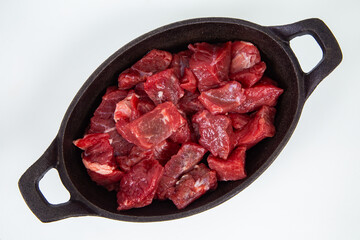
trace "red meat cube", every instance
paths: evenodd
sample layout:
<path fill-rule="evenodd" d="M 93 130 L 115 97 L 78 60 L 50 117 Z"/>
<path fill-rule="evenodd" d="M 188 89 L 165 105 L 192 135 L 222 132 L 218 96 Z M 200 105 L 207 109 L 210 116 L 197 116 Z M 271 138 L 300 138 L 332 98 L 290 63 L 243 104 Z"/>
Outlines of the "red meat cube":
<path fill-rule="evenodd" d="M 205 91 L 209 89 L 219 87 L 222 81 L 227 81 L 228 77 L 231 59 L 231 41 L 224 44 L 209 44 L 204 42 L 202 43 L 196 43 L 193 45 L 188 45 L 189 49 L 193 51 L 193 55 L 191 57 L 189 62 L 189 66 L 192 71 L 196 77 L 198 81 L 198 87 L 199 91 Z"/>
<path fill-rule="evenodd" d="M 184 75 L 185 69 L 189 67 L 189 61 L 192 54 L 192 51 L 188 50 L 185 50 L 173 55 L 172 61 L 169 67 L 174 69 L 174 72 L 179 79 L 181 79 Z"/>
<path fill-rule="evenodd" d="M 118 183 L 123 174 L 117 167 L 116 163 L 114 158 L 113 149 L 109 141 L 109 135 L 106 133 L 97 133 L 93 134 L 89 134 L 85 135 L 82 139 L 73 140 L 73 144 L 83 150 L 82 159 L 84 165 L 93 181 L 100 185 L 105 187 L 110 191 L 115 190 Z"/>
<path fill-rule="evenodd" d="M 257 84 L 250 88 L 246 88 L 244 92 L 245 98 L 241 105 L 237 107 L 232 110 L 233 112 L 244 113 L 250 112 L 258 110 L 261 106 L 265 105 L 270 106 L 275 106 L 279 97 L 283 92 L 283 89 L 279 88 L 274 85 L 270 84 L 270 81 L 266 80 L 264 83 L 261 79 Z"/>
<path fill-rule="evenodd" d="M 217 186 L 216 172 L 209 169 L 202 163 L 197 165 L 188 173 L 182 176 L 180 180 L 176 182 L 175 186 L 169 197 L 171 199 L 178 209 L 183 209 L 191 203 L 203 195 L 211 189 L 215 189 Z"/>
<path fill-rule="evenodd" d="M 250 148 L 262 140 L 267 137 L 273 137 L 275 134 L 275 127 L 273 123 L 276 111 L 275 107 L 262 106 L 260 110 L 252 114 L 251 119 L 247 125 L 243 129 L 235 131 L 236 145 L 240 146 L 244 146 L 248 149 Z"/>
<path fill-rule="evenodd" d="M 118 85 L 120 89 L 129 89 L 141 82 L 145 81 L 147 76 L 151 76 L 153 74 L 166 69 L 170 65 L 172 58 L 172 54 L 168 52 L 160 50 L 152 50 L 141 59 L 132 66 L 131 68 L 127 69 L 120 74 L 118 80 Z"/>
<path fill-rule="evenodd" d="M 266 69 L 266 65 L 265 62 L 261 61 L 250 68 L 248 68 L 234 74 L 230 74 L 229 78 L 232 80 L 237 81 L 238 81 L 246 88 L 247 88 L 251 87 L 261 79 Z"/>
<path fill-rule="evenodd" d="M 142 115 L 153 110 L 155 108 L 155 104 L 149 99 L 150 100 L 144 100 L 146 99 L 142 100 L 141 100 L 138 102 L 137 109 L 139 111 L 140 115 Z"/>
<path fill-rule="evenodd" d="M 164 200 L 168 198 L 173 193 L 175 184 L 177 181 L 177 179 L 176 178 L 164 175 L 163 175 L 160 180 L 158 187 L 156 191 L 156 198 L 160 200 Z"/>
<path fill-rule="evenodd" d="M 177 153 L 180 148 L 180 145 L 177 143 L 172 142 L 167 140 L 164 141 L 153 147 L 152 152 L 153 150 L 153 157 L 157 160 L 158 160 L 160 164 L 164 166 L 167 162 L 173 155 Z"/>
<path fill-rule="evenodd" d="M 116 104 L 116 107 L 114 113 L 114 118 L 115 122 L 120 121 L 118 120 L 122 119 L 128 122 L 137 119 L 141 115 L 139 111 L 137 110 L 137 106 L 139 101 L 139 97 L 135 94 L 134 90 L 130 90 L 126 98 L 120 101 Z"/>
<path fill-rule="evenodd" d="M 146 77 L 147 75 L 141 73 L 131 68 L 129 68 L 120 73 L 120 74 L 118 78 L 118 85 L 119 89 L 123 89 L 124 90 L 129 89 L 136 85 L 137 84 L 146 80 Z"/>
<path fill-rule="evenodd" d="M 183 144 L 177 154 L 172 156 L 171 158 L 166 164 L 164 168 L 164 175 L 170 176 L 176 178 L 190 170 L 199 162 L 200 162 L 202 158 L 207 151 L 206 149 L 199 145 L 194 143 L 185 143 L 187 144 Z"/>
<path fill-rule="evenodd" d="M 127 92 L 123 90 L 118 90 L 116 86 L 112 86 L 112 87 L 107 88 L 106 92 L 102 98 L 102 101 L 97 109 L 95 110 L 94 115 L 104 119 L 112 118 L 116 105 L 116 103 L 123 99 L 127 96 Z"/>
<path fill-rule="evenodd" d="M 207 151 L 207 150 L 197 144 L 193 143 L 186 143 L 188 144 L 183 144 L 177 154 L 172 156 L 170 160 L 165 164 L 164 171 L 164 175 L 160 181 L 159 188 L 157 191 L 157 195 L 158 199 L 167 199 L 177 179 L 183 174 L 191 170 L 197 163 L 201 161 L 202 158 Z"/>
<path fill-rule="evenodd" d="M 90 123 L 90 127 L 87 133 L 89 134 L 96 133 L 107 133 L 109 136 L 109 140 L 111 143 L 111 145 L 114 149 L 114 156 L 120 156 L 127 155 L 130 151 L 133 145 L 133 144 L 127 141 L 117 132 L 113 118 L 103 119 L 98 115 L 92 117 Z"/>
<path fill-rule="evenodd" d="M 231 113 L 227 116 L 231 119 L 233 128 L 238 130 L 243 128 L 250 120 L 251 119 L 249 115 L 245 114 L 235 113 Z"/>
<path fill-rule="evenodd" d="M 233 74 L 242 71 L 242 70 L 250 68 L 261 61 L 261 58 L 259 50 L 252 43 L 243 41 L 236 41 L 232 43 L 231 58 L 231 64 L 230 73 Z"/>
<path fill-rule="evenodd" d="M 178 79 L 174 73 L 174 69 L 168 69 L 163 71 L 162 71 L 151 76 L 149 76 L 144 84 L 144 89 L 152 101 L 157 105 L 167 101 L 171 101 L 175 104 L 177 104 L 180 98 L 183 97 L 184 93 L 183 89 L 180 87 L 180 83 Z"/>
<path fill-rule="evenodd" d="M 192 122 L 198 125 L 193 128 L 197 128 L 200 136 L 199 143 L 213 154 L 214 156 L 226 159 L 234 146 L 233 131 L 230 118 L 224 115 L 213 115 L 206 110 L 202 110 L 204 111 L 199 112 L 192 117 Z"/>
<path fill-rule="evenodd" d="M 235 81 L 227 83 L 221 87 L 204 91 L 201 93 L 198 99 L 212 114 L 224 114 L 237 107 L 245 100 L 244 91 L 241 87 L 241 84 Z"/>
<path fill-rule="evenodd" d="M 133 208 L 138 208 L 146 206 L 152 203 L 157 188 L 161 177 L 163 173 L 163 167 L 156 160 L 152 159 L 145 159 L 140 162 L 132 167 L 130 171 L 125 174 L 122 178 L 120 182 L 119 190 L 117 194 L 118 210 L 125 210 Z"/>
<path fill-rule="evenodd" d="M 145 150 L 135 145 L 136 146 L 133 146 L 130 152 L 127 156 L 120 156 L 116 157 L 116 161 L 121 170 L 128 172 L 131 168 L 133 166 L 142 160 L 147 159 L 149 159 L 153 157 L 153 153 L 151 149 L 147 149 Z"/>
<path fill-rule="evenodd" d="M 192 72 L 189 68 L 185 68 L 185 70 L 183 76 L 180 81 L 180 87 L 193 93 L 195 93 L 197 90 L 197 82 L 196 78 Z"/>
<path fill-rule="evenodd" d="M 148 149 L 160 143 L 172 135 L 176 131 L 186 123 L 186 121 L 179 112 L 173 103 L 169 102 L 166 102 L 159 105 L 151 111 L 143 115 L 137 119 L 127 124 L 116 124 L 116 128 L 119 133 L 128 141 L 133 143 L 143 148 Z"/>
<path fill-rule="evenodd" d="M 132 66 L 132 70 L 133 69 L 145 75 L 151 75 L 164 70 L 168 68 L 172 60 L 172 54 L 166 51 L 154 49 L 149 52 L 141 59 Z"/>
<path fill-rule="evenodd" d="M 180 100 L 177 107 L 187 114 L 193 114 L 199 111 L 201 111 L 205 109 L 203 105 L 201 103 L 198 98 L 200 94 L 196 92 L 197 93 L 192 93 L 188 91 L 185 91 L 185 93 L 183 97 Z"/>
<path fill-rule="evenodd" d="M 191 139 L 191 132 L 188 121 L 186 123 L 170 136 L 170 138 L 173 142 L 178 143 L 185 143 L 190 141 Z"/>
<path fill-rule="evenodd" d="M 245 157 L 246 147 L 236 147 L 238 148 L 234 149 L 227 160 L 221 159 L 222 158 L 217 158 L 212 155 L 209 156 L 207 160 L 210 169 L 215 170 L 217 174 L 217 179 L 220 181 L 233 181 L 242 179 L 246 177 L 245 164 Z"/>

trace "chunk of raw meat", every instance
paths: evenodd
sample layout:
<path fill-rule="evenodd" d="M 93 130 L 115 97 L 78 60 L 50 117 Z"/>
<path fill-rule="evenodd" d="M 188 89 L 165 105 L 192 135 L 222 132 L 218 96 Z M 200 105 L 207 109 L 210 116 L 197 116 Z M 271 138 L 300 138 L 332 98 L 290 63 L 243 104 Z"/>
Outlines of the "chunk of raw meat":
<path fill-rule="evenodd" d="M 146 99 L 142 100 L 141 100 L 138 102 L 137 109 L 140 113 L 140 115 L 142 115 L 153 110 L 155 108 L 155 104 L 149 99 L 150 100 L 144 100 Z"/>
<path fill-rule="evenodd" d="M 233 109 L 232 112 L 245 113 L 254 111 L 258 110 L 261 106 L 265 105 L 270 106 L 275 106 L 279 97 L 283 92 L 283 89 L 279 88 L 269 83 L 271 82 L 267 80 L 264 82 L 261 80 L 251 88 L 246 88 L 244 92 L 245 98 L 241 105 Z"/>
<path fill-rule="evenodd" d="M 185 70 L 183 76 L 180 80 L 180 87 L 193 93 L 195 93 L 197 90 L 197 81 L 195 76 L 189 68 L 185 68 Z"/>
<path fill-rule="evenodd" d="M 178 209 L 183 209 L 191 203 L 203 195 L 209 190 L 217 188 L 217 183 L 216 172 L 207 168 L 204 164 L 200 163 L 202 164 L 197 165 L 188 173 L 182 176 L 179 181 L 176 182 L 174 189 L 171 194 L 169 198 L 171 199 Z"/>
<path fill-rule="evenodd" d="M 158 199 L 164 199 L 168 198 L 172 189 L 170 188 L 174 186 L 177 179 L 183 174 L 191 170 L 196 164 L 200 162 L 207 150 L 197 144 L 193 143 L 186 143 L 188 144 L 183 144 L 177 154 L 172 156 L 170 160 L 165 164 L 164 169 L 164 174 L 159 184 L 159 188 L 157 191 L 157 195 Z"/>
<path fill-rule="evenodd" d="M 146 77 L 147 75 L 141 73 L 131 68 L 129 68 L 120 73 L 120 74 L 118 78 L 118 85 L 119 89 L 129 89 L 136 85 L 137 84 L 146 80 Z"/>
<path fill-rule="evenodd" d="M 170 136 L 170 138 L 173 142 L 180 143 L 186 143 L 190 141 L 191 139 L 191 132 L 188 121 L 182 126 L 175 132 Z"/>
<path fill-rule="evenodd" d="M 207 151 L 206 149 L 199 145 L 195 143 L 185 143 L 187 144 L 183 144 L 177 154 L 171 157 L 171 158 L 166 164 L 164 168 L 164 174 L 172 177 L 177 178 L 184 173 L 185 173 L 193 168 L 196 164 L 200 162 L 202 158 Z"/>
<path fill-rule="evenodd" d="M 215 170 L 217 174 L 217 179 L 220 181 L 233 181 L 242 179 L 246 177 L 245 164 L 245 157 L 246 147 L 236 147 L 238 148 L 234 149 L 227 160 L 226 160 L 212 156 L 214 155 L 209 155 L 207 161 L 210 169 Z"/>
<path fill-rule="evenodd" d="M 163 173 L 163 167 L 156 160 L 152 159 L 146 159 L 141 161 L 137 164 L 132 167 L 130 171 L 125 174 L 122 178 L 120 182 L 119 190 L 117 194 L 118 210 L 125 210 L 133 208 L 138 208 L 146 206 L 152 203 L 158 184 Z"/>
<path fill-rule="evenodd" d="M 192 122 L 198 125 L 193 128 L 197 128 L 200 136 L 199 143 L 213 154 L 214 156 L 226 159 L 233 148 L 234 144 L 233 134 L 233 130 L 230 118 L 224 115 L 212 115 L 208 110 L 204 110 L 201 112 L 199 112 L 192 117 Z"/>
<path fill-rule="evenodd" d="M 261 58 L 260 53 L 256 46 L 249 42 L 241 41 L 236 41 L 232 43 L 231 58 L 231 63 L 230 74 L 233 74 L 242 71 L 242 70 L 250 68 L 261 61 Z"/>
<path fill-rule="evenodd" d="M 149 76 L 144 84 L 144 89 L 152 101 L 157 105 L 167 101 L 171 101 L 175 104 L 177 104 L 179 100 L 184 94 L 183 90 L 180 86 L 179 80 L 174 73 L 173 69 L 168 69 L 157 73 L 151 76 Z"/>
<path fill-rule="evenodd" d="M 141 113 L 138 111 L 137 106 L 139 101 L 139 97 L 135 94 L 134 90 L 130 90 L 126 98 L 120 101 L 116 104 L 116 107 L 114 113 L 114 118 L 115 122 L 119 121 L 121 119 L 126 120 L 124 121 L 130 122 L 140 117 Z"/>
<path fill-rule="evenodd" d="M 186 119 L 184 119 L 172 102 L 166 102 L 159 105 L 151 111 L 143 115 L 137 119 L 125 125 L 116 123 L 116 127 L 117 131 L 128 141 L 133 143 L 143 148 L 148 149 L 160 143 L 172 135 L 176 131 L 186 123 Z"/>
<path fill-rule="evenodd" d="M 158 160 L 160 164 L 164 166 L 169 159 L 175 154 L 177 153 L 180 148 L 180 144 L 167 140 L 164 141 L 153 147 L 152 152 L 153 150 L 153 157 L 157 160 Z"/>
<path fill-rule="evenodd" d="M 262 106 L 260 110 L 252 114 L 251 119 L 245 127 L 240 130 L 235 131 L 236 141 L 236 145 L 240 146 L 244 146 L 248 149 L 250 148 L 265 138 L 269 137 L 273 137 L 275 135 L 274 116 L 275 118 L 276 108 L 267 106 Z"/>
<path fill-rule="evenodd" d="M 117 186 L 119 181 L 123 174 L 117 167 L 114 157 L 113 148 L 110 144 L 109 139 L 109 135 L 105 133 L 97 133 L 93 134 L 89 134 L 85 135 L 82 139 L 78 139 L 73 141 L 74 145 L 85 151 L 82 154 L 82 161 L 90 176 L 93 181 L 99 185 L 103 186 L 110 191 L 115 190 Z"/>
<path fill-rule="evenodd" d="M 130 152 L 127 156 L 120 156 L 116 157 L 116 161 L 121 170 L 128 172 L 131 168 L 133 166 L 142 160 L 146 159 L 150 159 L 154 156 L 153 155 L 152 149 L 147 149 L 145 150 L 135 145 L 136 146 L 133 146 Z"/>
<path fill-rule="evenodd" d="M 163 70 L 167 69 L 171 62 L 172 58 L 172 54 L 168 52 L 160 50 L 152 50 L 132 66 L 131 68 L 127 69 L 120 74 L 118 80 L 118 85 L 120 89 L 129 89 L 141 82 L 146 80 L 146 77 Z"/>
<path fill-rule="evenodd" d="M 192 51 L 188 50 L 185 50 L 173 55 L 172 61 L 169 67 L 174 69 L 174 72 L 179 79 L 180 79 L 184 76 L 185 68 L 188 68 L 189 66 L 189 61 L 192 54 Z"/>
<path fill-rule="evenodd" d="M 132 70 L 133 69 L 145 75 L 151 75 L 164 70 L 168 68 L 172 60 L 172 54 L 169 52 L 161 50 L 154 49 L 149 52 L 141 59 L 132 66 Z"/>
<path fill-rule="evenodd" d="M 189 66 L 192 71 L 196 77 L 198 81 L 198 88 L 200 92 L 205 91 L 209 89 L 219 87 L 222 81 L 227 81 L 228 77 L 231 59 L 231 41 L 224 44 L 211 44 L 202 42 L 204 43 L 196 43 L 193 45 L 188 45 L 189 49 L 193 51 L 193 55 L 191 57 L 189 62 Z"/>
<path fill-rule="evenodd" d="M 246 88 L 252 87 L 255 84 L 261 79 L 266 69 L 266 65 L 265 62 L 261 61 L 250 68 L 248 68 L 234 74 L 230 74 L 229 78 L 234 81 L 238 81 Z"/>
<path fill-rule="evenodd" d="M 90 123 L 90 127 L 87 133 L 89 134 L 94 133 L 106 133 L 110 136 L 109 140 L 111 143 L 111 145 L 114 149 L 114 155 L 116 156 L 120 156 L 127 155 L 130 151 L 133 145 L 133 144 L 127 141 L 117 132 L 113 118 L 105 119 L 103 119 L 99 116 L 93 116 L 91 119 Z"/>
<path fill-rule="evenodd" d="M 102 97 L 102 101 L 97 109 L 95 110 L 94 115 L 99 117 L 103 119 L 112 118 L 116 105 L 116 103 L 123 99 L 127 96 L 127 92 L 123 90 L 119 90 L 116 86 L 112 86 L 107 88 L 105 95 Z"/>
<path fill-rule="evenodd" d="M 185 91 L 185 93 L 183 97 L 180 100 L 177 107 L 187 114 L 193 114 L 199 111 L 201 111 L 205 109 L 203 105 L 201 103 L 198 98 L 200 94 L 196 92 L 197 93 L 192 93 L 188 91 Z"/>
<path fill-rule="evenodd" d="M 235 113 L 231 113 L 227 116 L 231 119 L 233 128 L 238 130 L 243 128 L 250 120 L 251 119 L 249 115 L 245 114 Z"/>
<path fill-rule="evenodd" d="M 204 91 L 200 95 L 198 99 L 212 114 L 224 114 L 237 107 L 245 100 L 244 91 L 245 90 L 241 88 L 241 84 L 235 81 L 227 83 L 221 87 Z"/>
<path fill-rule="evenodd" d="M 164 175 L 163 175 L 160 180 L 158 187 L 156 191 L 156 198 L 160 200 L 164 200 L 168 198 L 173 193 L 175 184 L 177 181 L 177 179 L 176 178 Z"/>

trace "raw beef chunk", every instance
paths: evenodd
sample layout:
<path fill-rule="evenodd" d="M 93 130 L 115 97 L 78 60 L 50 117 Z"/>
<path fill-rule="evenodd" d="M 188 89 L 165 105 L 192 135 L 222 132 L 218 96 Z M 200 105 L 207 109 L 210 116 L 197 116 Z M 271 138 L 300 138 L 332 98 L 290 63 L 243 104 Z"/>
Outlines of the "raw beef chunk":
<path fill-rule="evenodd" d="M 200 92 L 205 91 L 209 89 L 219 87 L 221 82 L 228 80 L 228 75 L 230 66 L 231 58 L 231 42 L 226 42 L 228 43 L 222 44 L 196 43 L 193 45 L 189 44 L 189 49 L 193 51 L 193 55 L 191 57 L 189 62 L 189 66 L 192 71 L 196 77 L 198 81 L 198 88 Z"/>
<path fill-rule="evenodd" d="M 247 114 L 233 113 L 228 114 L 228 116 L 231 119 L 233 128 L 236 129 L 240 130 L 241 129 L 249 122 L 250 118 L 251 117 Z"/>
<path fill-rule="evenodd" d="M 200 162 L 202 158 L 207 151 L 207 150 L 197 144 L 193 143 L 186 143 L 188 144 L 183 144 L 177 154 L 172 156 L 170 160 L 165 164 L 164 169 L 164 176 L 160 181 L 159 188 L 157 192 L 158 199 L 164 199 L 168 197 L 173 186 L 178 178 L 183 174 L 187 172 L 193 168 L 196 164 Z"/>
<path fill-rule="evenodd" d="M 170 136 L 170 138 L 173 142 L 180 143 L 186 143 L 190 141 L 191 139 L 191 132 L 188 121 L 182 126 L 175 132 Z"/>
<path fill-rule="evenodd" d="M 132 66 L 132 70 L 133 69 L 145 75 L 151 75 L 158 72 L 162 71 L 168 68 L 172 60 L 172 54 L 166 51 L 154 49 L 149 52 L 141 59 Z"/>
<path fill-rule="evenodd" d="M 157 160 L 158 160 L 160 164 L 164 166 L 169 159 L 175 154 L 177 153 L 180 148 L 180 145 L 171 141 L 167 140 L 164 141 L 153 147 L 152 152 L 153 150 L 153 157 Z"/>
<path fill-rule="evenodd" d="M 180 87 L 193 93 L 195 93 L 197 90 L 197 82 L 196 78 L 190 69 L 186 68 L 183 76 L 180 81 Z"/>
<path fill-rule="evenodd" d="M 197 93 L 192 93 L 188 91 L 185 91 L 184 97 L 180 99 L 178 106 L 179 110 L 180 109 L 187 114 L 193 114 L 197 112 L 205 109 L 203 105 L 201 103 L 198 98 L 200 94 L 196 92 Z"/>
<path fill-rule="evenodd" d="M 173 55 L 172 61 L 169 67 L 174 69 L 174 72 L 179 79 L 181 79 L 184 75 L 185 69 L 189 67 L 189 61 L 192 54 L 192 51 L 188 50 L 185 50 Z"/>
<path fill-rule="evenodd" d="M 117 194 L 118 210 L 127 210 L 127 209 L 143 207 L 148 205 L 152 202 L 161 177 L 163 173 L 163 167 L 156 160 L 152 159 L 145 159 L 140 162 L 132 167 L 122 178 L 120 182 L 119 190 Z"/>
<path fill-rule="evenodd" d="M 127 156 L 120 156 L 116 157 L 116 161 L 118 165 L 123 171 L 128 172 L 131 168 L 132 166 L 145 159 L 149 159 L 153 157 L 153 154 L 152 149 L 147 149 L 145 150 L 135 145 L 136 146 L 133 146 L 130 152 Z"/>
<path fill-rule="evenodd" d="M 212 155 L 209 156 L 207 160 L 210 169 L 215 170 L 217 174 L 217 179 L 221 181 L 231 181 L 238 180 L 242 179 L 246 177 L 245 166 L 245 157 L 246 147 L 236 147 L 238 148 L 234 149 L 227 160 L 215 157 Z"/>
<path fill-rule="evenodd" d="M 114 113 L 114 118 L 115 122 L 120 121 L 118 120 L 122 119 L 128 122 L 136 119 L 141 115 L 137 108 L 138 103 L 139 101 L 139 97 L 135 94 L 134 90 L 130 90 L 126 98 L 120 101 L 116 104 L 116 107 Z"/>
<path fill-rule="evenodd" d="M 211 189 L 215 189 L 217 186 L 216 172 L 207 168 L 202 162 L 201 164 L 197 165 L 188 173 L 182 176 L 179 181 L 176 182 L 174 189 L 169 197 L 174 203 L 179 210 L 184 208 L 204 194 Z"/>
<path fill-rule="evenodd" d="M 117 130 L 126 140 L 135 144 L 142 148 L 149 149 L 163 141 L 172 135 L 176 131 L 186 123 L 186 119 L 183 118 L 173 103 L 167 102 L 159 105 L 151 111 L 143 115 L 137 119 L 127 124 L 123 125 L 117 125 Z"/>
<path fill-rule="evenodd" d="M 236 140 L 236 145 L 244 146 L 248 149 L 255 145 L 260 141 L 267 137 L 273 137 L 275 133 L 275 126 L 273 125 L 276 109 L 272 107 L 267 106 L 263 106 L 260 110 L 252 114 L 251 119 L 247 125 L 240 130 L 235 132 Z"/>
<path fill-rule="evenodd" d="M 178 79 L 174 73 L 174 69 L 169 69 L 162 71 L 151 76 L 149 76 L 144 84 L 144 89 L 152 101 L 156 104 L 160 104 L 167 101 L 171 101 L 175 104 L 177 104 L 180 98 L 183 97 L 184 93 L 183 89 L 180 87 L 180 83 Z"/>
<path fill-rule="evenodd" d="M 94 116 L 97 116 L 103 119 L 105 119 L 112 118 L 116 105 L 116 103 L 123 99 L 127 96 L 127 91 L 121 90 L 119 90 L 115 87 L 108 87 L 105 94 L 102 98 L 102 101 L 99 106 L 94 113 Z"/>
<path fill-rule="evenodd" d="M 244 90 L 241 88 L 241 84 L 235 81 L 227 83 L 221 87 L 214 89 L 207 90 L 202 92 L 198 98 L 203 105 L 213 114 L 224 114 L 237 107 L 245 100 L 244 93 L 243 95 Z"/>
<path fill-rule="evenodd" d="M 261 61 L 261 58 L 259 50 L 252 43 L 243 41 L 236 41 L 232 43 L 231 58 L 231 63 L 230 74 L 233 74 L 252 67 Z"/>
<path fill-rule="evenodd" d="M 155 73 L 166 69 L 170 65 L 172 58 L 172 54 L 168 52 L 159 50 L 152 50 L 132 66 L 131 68 L 127 69 L 120 74 L 118 80 L 118 85 L 120 89 L 129 89 L 141 82 L 145 81 L 147 76 L 150 76 Z"/>
<path fill-rule="evenodd" d="M 193 168 L 202 158 L 207 151 L 206 149 L 199 145 L 194 143 L 187 143 L 182 145 L 182 146 L 176 155 L 172 156 L 172 157 L 166 164 L 164 168 L 164 174 L 171 177 L 178 178 L 179 176 Z"/>
<path fill-rule="evenodd" d="M 114 158 L 113 149 L 109 141 L 109 135 L 105 133 L 97 133 L 93 134 L 88 134 L 84 136 L 84 138 L 73 141 L 74 145 L 85 151 L 82 154 L 82 160 L 84 165 L 88 172 L 91 179 L 99 185 L 103 186 L 110 191 L 117 189 L 117 184 L 120 180 L 123 174 L 117 167 L 116 163 Z"/>
<path fill-rule="evenodd" d="M 234 74 L 230 74 L 229 79 L 230 77 L 231 80 L 238 81 L 246 88 L 247 88 L 251 87 L 261 79 L 266 69 L 266 65 L 263 61 L 256 64 L 250 68 L 248 68 Z"/>
<path fill-rule="evenodd" d="M 155 105 L 150 99 L 148 100 L 143 99 L 145 100 L 140 100 L 137 105 L 137 110 L 139 111 L 140 115 L 142 115 L 153 110 L 155 107 Z"/>
<path fill-rule="evenodd" d="M 120 156 L 127 155 L 130 151 L 133 145 L 133 144 L 127 141 L 117 132 L 113 118 L 106 119 L 102 119 L 99 115 L 97 116 L 93 116 L 91 119 L 90 123 L 90 127 L 87 133 L 106 133 L 110 136 L 109 140 L 111 143 L 111 145 L 114 149 L 114 155 L 116 156 Z"/>
<path fill-rule="evenodd" d="M 232 110 L 233 112 L 244 113 L 250 112 L 258 110 L 261 106 L 265 105 L 270 106 L 275 106 L 279 97 L 283 92 L 283 89 L 279 88 L 274 85 L 270 84 L 271 83 L 267 80 L 264 82 L 261 80 L 251 88 L 246 88 L 244 92 L 245 98 L 241 105 L 237 107 Z"/>
<path fill-rule="evenodd" d="M 118 85 L 119 89 L 129 89 L 136 85 L 137 84 L 146 80 L 146 75 L 139 72 L 131 68 L 128 68 L 121 73 L 118 78 Z"/>
<path fill-rule="evenodd" d="M 201 111 L 193 116 L 192 121 L 193 123 L 197 124 L 198 131 L 200 136 L 199 143 L 213 154 L 214 156 L 226 159 L 231 151 L 233 147 L 233 129 L 231 124 L 231 120 L 225 115 L 213 115 L 206 110 Z"/>

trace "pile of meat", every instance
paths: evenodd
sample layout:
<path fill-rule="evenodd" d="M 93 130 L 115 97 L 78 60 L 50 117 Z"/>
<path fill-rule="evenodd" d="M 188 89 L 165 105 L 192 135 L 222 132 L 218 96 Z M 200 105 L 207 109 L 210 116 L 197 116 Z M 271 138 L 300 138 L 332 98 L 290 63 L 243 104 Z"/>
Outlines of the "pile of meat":
<path fill-rule="evenodd" d="M 118 79 L 118 86 L 112 86 L 108 88 L 93 116 L 84 137 L 74 141 L 75 145 L 83 150 L 82 161 L 91 179 L 110 191 L 117 191 L 118 210 L 143 207 L 152 203 L 153 199 L 163 200 L 170 199 L 178 209 L 183 209 L 208 191 L 217 188 L 217 181 L 232 181 L 246 178 L 245 163 L 246 151 L 260 141 L 275 134 L 274 119 L 276 111 L 274 107 L 283 91 L 272 79 L 263 75 L 267 66 L 261 59 L 259 51 L 252 43 L 239 41 L 215 44 L 203 43 L 190 44 L 187 50 L 173 54 L 169 52 L 155 49 L 150 52 L 132 66 L 121 73 Z"/>

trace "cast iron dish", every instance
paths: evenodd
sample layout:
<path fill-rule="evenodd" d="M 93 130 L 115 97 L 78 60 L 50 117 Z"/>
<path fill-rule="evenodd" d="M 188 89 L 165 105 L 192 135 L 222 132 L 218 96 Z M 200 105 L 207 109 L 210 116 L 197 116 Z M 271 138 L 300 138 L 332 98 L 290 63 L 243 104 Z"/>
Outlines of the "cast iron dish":
<path fill-rule="evenodd" d="M 23 174 L 19 181 L 19 187 L 25 201 L 36 216 L 43 222 L 50 222 L 70 217 L 86 215 L 100 216 L 119 220 L 141 222 L 170 220 L 180 218 L 198 213 L 216 206 L 237 194 L 258 178 L 274 160 L 286 144 L 294 130 L 299 119 L 304 103 L 315 88 L 342 60 L 342 53 L 336 40 L 326 25 L 320 19 L 309 19 L 284 26 L 267 27 L 261 26 L 242 20 L 227 18 L 202 18 L 177 22 L 157 29 L 138 38 L 121 48 L 105 61 L 88 79 L 74 98 L 65 115 L 57 135 L 52 143 L 42 156 Z M 108 192 L 91 181 L 81 161 L 80 150 L 73 145 L 72 141 L 82 136 L 93 112 L 100 102 L 106 88 L 110 85 L 116 85 L 119 73 L 133 64 L 150 50 L 155 48 L 175 52 L 185 49 L 189 43 L 200 42 L 224 42 L 231 40 L 242 40 L 254 43 L 259 49 L 263 59 L 267 64 L 267 75 L 277 80 L 280 87 L 285 90 L 278 103 L 275 124 L 277 131 L 276 135 L 263 141 L 247 152 L 246 170 L 248 175 L 247 179 L 230 182 L 220 182 L 216 190 L 208 193 L 182 210 L 178 210 L 170 201 L 155 201 L 147 207 L 118 212 L 117 209 L 115 193 Z M 289 45 L 289 41 L 294 37 L 306 34 L 313 36 L 323 51 L 323 57 L 316 67 L 308 73 L 304 73 L 300 67 L 298 61 Z M 50 168 L 56 168 L 64 185 L 70 193 L 71 197 L 69 201 L 58 205 L 49 204 L 39 189 L 39 181 Z"/>

